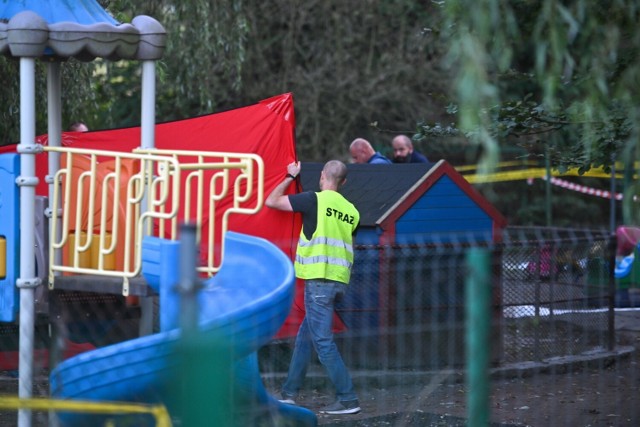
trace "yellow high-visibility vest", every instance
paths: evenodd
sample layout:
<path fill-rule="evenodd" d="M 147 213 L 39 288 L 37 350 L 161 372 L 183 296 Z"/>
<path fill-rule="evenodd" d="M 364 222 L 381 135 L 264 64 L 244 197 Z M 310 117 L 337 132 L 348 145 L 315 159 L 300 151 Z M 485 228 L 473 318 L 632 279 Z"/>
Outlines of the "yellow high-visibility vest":
<path fill-rule="evenodd" d="M 301 229 L 294 266 L 297 277 L 303 279 L 327 279 L 348 284 L 354 259 L 353 246 L 353 234 L 359 222 L 360 216 L 355 206 L 337 192 L 328 190 L 317 193 L 318 206 L 316 230 L 309 241 Z"/>

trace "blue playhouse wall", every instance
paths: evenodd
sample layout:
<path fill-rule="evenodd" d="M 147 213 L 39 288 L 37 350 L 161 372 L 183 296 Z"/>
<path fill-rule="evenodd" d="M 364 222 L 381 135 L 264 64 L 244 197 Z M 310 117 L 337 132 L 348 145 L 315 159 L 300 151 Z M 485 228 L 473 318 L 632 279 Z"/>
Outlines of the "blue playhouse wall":
<path fill-rule="evenodd" d="M 374 331 L 379 328 L 417 321 L 430 322 L 437 318 L 448 319 L 461 316 L 463 304 L 464 277 L 462 273 L 464 264 L 464 252 L 458 249 L 434 249 L 423 244 L 463 242 L 490 242 L 493 238 L 494 219 L 473 200 L 448 175 L 444 175 L 399 217 L 395 224 L 395 243 L 399 245 L 422 245 L 417 248 L 398 248 L 382 250 L 376 247 L 383 232 L 379 227 L 360 227 L 354 244 L 362 246 L 355 253 L 355 261 L 349 291 L 337 309 L 341 318 L 354 333 Z M 416 312 L 430 313 L 430 318 L 416 319 Z M 388 271 L 388 280 L 381 278 L 381 265 L 383 273 Z M 362 248 L 363 244 L 372 248 Z"/>
<path fill-rule="evenodd" d="M 449 243 L 453 241 L 467 241 L 486 242 L 492 239 L 493 219 L 448 176 L 444 175 L 398 219 L 395 225 L 395 243 L 400 244 L 429 243 Z"/>
<path fill-rule="evenodd" d="M 379 324 L 379 310 L 380 284 L 379 273 L 380 251 L 377 249 L 357 249 L 354 254 L 354 265 L 349 286 L 349 290 L 341 302 L 337 306 L 337 311 L 349 329 L 353 331 L 376 330 Z"/>
<path fill-rule="evenodd" d="M 0 278 L 0 322 L 12 322 L 16 320 L 19 305 L 18 300 L 18 291 L 16 287 L 16 280 L 19 274 L 19 217 L 20 213 L 19 204 L 19 190 L 15 182 L 20 173 L 20 162 L 19 155 L 11 153 L 0 155 L 0 237 L 5 240 L 6 248 L 6 260 L 0 260 L 5 265 L 6 275 Z"/>

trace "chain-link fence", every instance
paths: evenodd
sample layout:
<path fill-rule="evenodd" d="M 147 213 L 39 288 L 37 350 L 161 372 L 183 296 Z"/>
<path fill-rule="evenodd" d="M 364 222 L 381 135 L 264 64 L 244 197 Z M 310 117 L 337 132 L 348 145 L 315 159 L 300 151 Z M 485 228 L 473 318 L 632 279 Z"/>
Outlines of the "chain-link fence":
<path fill-rule="evenodd" d="M 604 231 L 570 230 L 535 228 L 513 228 L 505 230 L 502 242 L 487 247 L 492 253 L 492 326 L 491 359 L 495 365 L 518 362 L 539 361 L 555 357 L 585 353 L 601 348 L 610 349 L 614 344 L 612 313 L 616 293 L 610 282 L 615 246 L 611 235 Z M 465 361 L 465 324 L 464 287 L 466 278 L 465 257 L 472 244 L 443 243 L 381 246 L 362 246 L 357 248 L 354 272 L 348 293 L 338 309 L 338 313 L 349 329 L 342 337 L 345 356 L 356 367 L 431 369 L 461 367 Z"/>
<path fill-rule="evenodd" d="M 448 244 L 436 245 L 407 245 L 358 247 L 356 252 L 354 274 L 344 301 L 339 305 L 338 313 L 349 329 L 343 338 L 350 343 L 345 351 L 353 365 L 365 367 L 430 369 L 447 366 L 461 366 L 464 362 L 464 318 L 465 246 Z"/>
<path fill-rule="evenodd" d="M 509 228 L 504 231 L 502 242 L 487 246 L 492 254 L 491 360 L 494 366 L 523 362 L 537 362 L 555 358 L 612 349 L 615 344 L 613 324 L 613 307 L 620 299 L 613 280 L 611 267 L 615 254 L 615 240 L 607 231 L 536 228 Z M 348 330 L 338 336 L 344 358 L 356 369 L 418 369 L 427 370 L 464 367 L 465 359 L 465 323 L 464 288 L 467 277 L 465 258 L 472 243 L 455 243 L 371 246 L 357 246 L 354 271 L 348 293 L 338 307 L 339 315 Z M 281 348 L 279 352 L 270 352 L 270 359 L 287 360 Z"/>
<path fill-rule="evenodd" d="M 614 280 L 615 238 L 606 231 L 535 228 L 509 228 L 503 231 L 501 242 L 483 245 L 491 254 L 491 302 L 491 337 L 487 346 L 492 366 L 497 367 L 518 363 L 545 362 L 558 358 L 593 354 L 614 349 L 617 344 L 613 321 L 614 307 L 623 304 L 622 291 Z M 351 285 L 336 311 L 348 329 L 337 335 L 337 342 L 349 368 L 355 372 L 372 372 L 381 378 L 391 378 L 407 372 L 464 372 L 466 360 L 466 325 L 465 288 L 468 278 L 466 263 L 467 251 L 475 246 L 473 242 L 449 243 L 417 244 L 357 247 Z M 126 298 L 122 296 L 68 291 L 57 291 L 48 297 L 51 305 L 48 316 L 40 317 L 36 347 L 36 372 L 48 373 L 49 357 L 64 359 L 81 352 L 136 338 L 140 332 L 141 302 L 149 298 L 155 310 L 162 310 L 156 297 Z M 260 368 L 268 386 L 276 390 L 289 364 L 293 338 L 272 343 L 259 352 Z M 8 377 L 17 367 L 13 352 L 17 350 L 17 328 L 2 327 L 3 356 L 1 368 Z M 452 390 L 447 399 L 452 400 L 455 394 Z M 60 332 L 54 336 L 47 332 L 52 330 Z M 0 413 L 0 425 L 5 416 Z"/>
<path fill-rule="evenodd" d="M 502 360 L 506 362 L 529 361 L 538 361 L 555 357 L 582 354 L 599 349 L 612 349 L 615 339 L 613 332 L 613 308 L 616 301 L 616 293 L 612 267 L 615 260 L 615 240 L 609 233 L 580 230 L 507 228 L 503 246 L 501 287 L 502 315 L 501 324 L 504 351 Z"/>

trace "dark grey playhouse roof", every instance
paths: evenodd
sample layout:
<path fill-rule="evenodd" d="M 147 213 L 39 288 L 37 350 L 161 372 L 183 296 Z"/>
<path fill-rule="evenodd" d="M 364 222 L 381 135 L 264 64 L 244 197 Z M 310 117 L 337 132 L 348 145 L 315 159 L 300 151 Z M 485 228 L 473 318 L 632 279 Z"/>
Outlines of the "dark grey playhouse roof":
<path fill-rule="evenodd" d="M 404 197 L 410 193 L 412 189 L 429 170 L 434 167 L 435 163 L 421 164 L 349 164 L 347 182 L 340 191 L 344 196 L 354 204 L 359 211 L 361 216 L 360 222 L 361 226 L 376 226 L 377 222 Z M 319 177 L 324 163 L 302 163 L 301 180 L 303 190 L 319 191 Z"/>
<path fill-rule="evenodd" d="M 429 193 L 428 209 L 434 209 L 438 212 L 436 216 L 428 218 L 431 232 L 456 231 L 468 232 L 468 224 L 474 223 L 474 229 L 482 226 L 476 220 L 483 218 L 482 223 L 497 237 L 496 231 L 506 226 L 506 219 L 460 174 L 447 161 L 441 160 L 436 163 L 418 164 L 349 164 L 347 181 L 340 192 L 356 206 L 361 216 L 360 226 L 370 228 L 377 228 L 386 233 L 395 233 L 395 225 L 402 215 L 412 209 L 422 197 Z M 318 191 L 320 173 L 324 164 L 318 163 L 302 163 L 301 182 L 303 190 Z M 423 216 L 427 206 L 421 203 L 420 208 Z"/>

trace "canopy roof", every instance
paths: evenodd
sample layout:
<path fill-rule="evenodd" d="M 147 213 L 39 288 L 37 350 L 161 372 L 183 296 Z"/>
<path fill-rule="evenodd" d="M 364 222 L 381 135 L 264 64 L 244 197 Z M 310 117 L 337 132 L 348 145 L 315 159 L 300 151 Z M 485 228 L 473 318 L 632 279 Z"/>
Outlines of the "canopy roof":
<path fill-rule="evenodd" d="M 58 57 L 64 59 L 73 57 L 80 60 L 87 61 L 100 57 L 112 60 L 128 59 L 145 60 L 156 60 L 162 57 L 166 43 L 166 32 L 162 25 L 153 18 L 143 15 L 135 17 L 130 24 L 120 23 L 110 15 L 94 0 L 0 0 L 0 54 L 16 57 Z"/>

